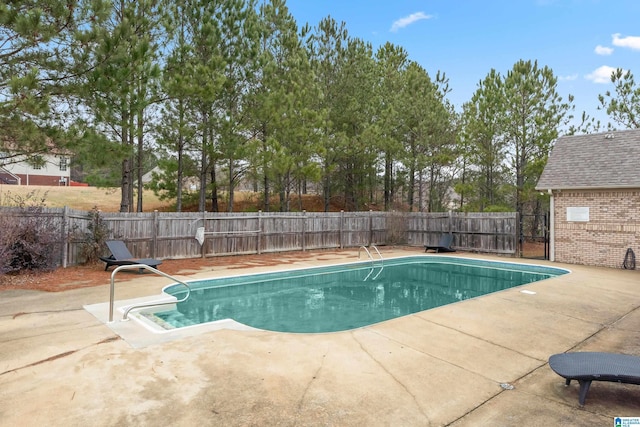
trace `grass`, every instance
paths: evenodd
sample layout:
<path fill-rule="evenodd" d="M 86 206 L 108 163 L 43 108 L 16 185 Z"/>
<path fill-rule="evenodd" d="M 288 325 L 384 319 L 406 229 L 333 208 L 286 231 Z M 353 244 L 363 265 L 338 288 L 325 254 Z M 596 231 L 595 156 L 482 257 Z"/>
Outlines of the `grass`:
<path fill-rule="evenodd" d="M 77 187 L 30 186 L 0 185 L 0 205 L 15 205 L 15 200 L 24 200 L 29 197 L 38 200 L 44 199 L 45 207 L 62 207 L 66 206 L 75 209 L 88 211 L 95 207 L 105 212 L 116 212 L 120 210 L 121 193 L 119 188 Z M 148 212 L 155 210 L 170 210 L 172 205 L 170 201 L 160 201 L 151 190 L 143 192 L 143 211 Z M 136 203 L 134 198 L 134 209 Z"/>

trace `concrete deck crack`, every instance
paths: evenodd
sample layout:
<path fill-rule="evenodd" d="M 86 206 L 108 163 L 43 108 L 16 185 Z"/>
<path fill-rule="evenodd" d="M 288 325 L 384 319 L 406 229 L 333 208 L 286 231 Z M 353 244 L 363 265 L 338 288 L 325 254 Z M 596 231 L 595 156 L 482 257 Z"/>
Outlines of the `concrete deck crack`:
<path fill-rule="evenodd" d="M 306 397 L 313 383 L 318 377 L 322 369 L 323 369 L 325 360 L 328 353 L 326 350 L 322 357 L 322 359 L 320 364 L 314 373 L 312 377 L 305 388 L 301 396 L 297 406 L 298 411 L 300 411 L 306 399 Z"/>
<path fill-rule="evenodd" d="M 569 352 L 574 350 L 603 331 L 615 326 L 615 324 L 619 322 L 632 313 L 640 309 L 640 307 L 636 307 L 621 316 L 609 324 L 599 324 L 601 327 L 596 331 L 585 338 L 566 351 Z M 446 425 L 451 425 L 471 414 L 489 402 L 501 395 L 503 393 L 511 390 L 500 390 L 500 391 L 487 399 L 474 408 L 454 420 Z M 534 368 L 515 379 L 514 383 L 519 381 L 547 365 L 548 365 L 548 361 L 544 361 L 542 364 Z M 430 321 L 426 319 L 422 319 L 422 320 L 445 327 L 448 327 L 445 325 L 441 325 L 435 322 Z M 534 394 L 519 390 L 519 392 L 531 395 L 535 395 Z M 597 413 L 598 412 L 588 411 L 596 415 L 606 415 Z M 574 407 L 562 402 L 559 403 L 572 408 Z M 478 338 L 461 331 L 457 331 L 472 337 Z M 544 396 L 536 395 L 536 396 L 549 400 L 551 400 Z M 485 341 L 498 346 L 500 344 L 495 344 L 485 340 Z M 535 358 L 531 357 L 535 360 L 540 360 Z M 448 328 L 453 330 L 457 330 L 452 328 Z M 512 348 L 508 350 L 514 351 Z"/>
<path fill-rule="evenodd" d="M 353 332 L 351 332 L 352 338 L 357 342 L 360 347 L 360 349 L 364 352 L 379 366 L 401 387 L 405 390 L 405 391 L 412 399 L 417 407 L 423 415 L 427 422 L 426 426 L 427 425 L 431 425 L 431 421 L 429 418 L 428 414 L 422 407 L 418 401 L 416 395 L 409 390 L 405 384 L 401 381 L 380 362 L 375 356 L 371 354 L 368 350 L 357 338 Z"/>
<path fill-rule="evenodd" d="M 25 335 L 20 337 L 4 340 L 0 340 L 0 343 L 10 343 L 16 341 L 20 341 L 26 339 L 30 339 L 39 337 L 44 336 L 49 336 L 53 334 L 66 332 L 80 329 L 83 330 L 88 328 L 82 325 L 88 322 L 78 322 L 70 326 L 72 327 L 56 330 L 55 332 L 47 331 L 37 334 L 29 335 Z M 101 325 L 93 325 L 89 327 L 98 327 Z"/>
<path fill-rule="evenodd" d="M 113 336 L 92 344 L 73 350 L 57 354 L 41 360 L 30 363 L 26 365 L 8 370 L 0 373 L 0 376 L 18 371 L 45 363 L 57 360 L 71 355 L 75 353 L 86 349 L 92 347 L 102 344 L 118 340 L 121 339 L 117 336 Z"/>
<path fill-rule="evenodd" d="M 36 311 L 30 312 L 19 312 L 11 314 L 0 315 L 0 318 L 6 318 L 10 317 L 11 319 L 15 319 L 22 316 L 37 314 L 63 313 L 77 311 L 82 311 L 84 308 L 75 308 L 71 309 L 51 310 Z"/>
<path fill-rule="evenodd" d="M 445 328 L 476 339 L 487 343 L 518 354 L 522 356 L 536 360 L 543 361 L 543 360 L 535 358 L 535 357 L 521 352 L 492 341 L 460 330 L 447 325 L 436 322 L 417 316 L 419 318 L 423 321 Z"/>

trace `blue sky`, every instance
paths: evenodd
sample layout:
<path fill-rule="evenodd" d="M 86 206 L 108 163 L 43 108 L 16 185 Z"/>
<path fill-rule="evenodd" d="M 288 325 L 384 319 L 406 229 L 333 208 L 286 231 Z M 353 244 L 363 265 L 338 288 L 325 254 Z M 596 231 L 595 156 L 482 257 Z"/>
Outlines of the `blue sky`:
<path fill-rule="evenodd" d="M 338 22 L 345 21 L 349 35 L 372 43 L 374 50 L 388 41 L 405 48 L 410 58 L 423 66 L 432 77 L 440 70 L 450 78 L 450 100 L 459 111 L 462 104 L 470 99 L 480 81 L 494 68 L 504 76 L 518 60 L 537 60 L 539 66 L 549 66 L 559 79 L 558 92 L 564 99 L 573 94 L 577 117 L 584 111 L 606 123 L 609 118 L 602 112 L 598 112 L 598 95 L 614 89 L 609 79 L 611 71 L 619 67 L 630 71 L 640 81 L 640 0 L 634 0 L 350 0 L 287 0 L 287 6 L 299 25 L 309 24 L 314 27 L 320 20 L 329 15 Z"/>

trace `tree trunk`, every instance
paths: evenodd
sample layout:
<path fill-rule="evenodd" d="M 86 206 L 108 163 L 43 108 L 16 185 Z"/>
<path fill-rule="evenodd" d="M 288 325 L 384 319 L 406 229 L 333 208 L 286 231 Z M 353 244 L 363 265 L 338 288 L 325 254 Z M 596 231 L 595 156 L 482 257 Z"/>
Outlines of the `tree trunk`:
<path fill-rule="evenodd" d="M 137 163 L 136 167 L 137 177 L 137 212 L 143 212 L 143 192 L 144 184 L 142 180 L 143 175 L 144 147 L 144 132 L 143 125 L 144 127 L 143 111 L 138 112 L 137 129 Z"/>
<path fill-rule="evenodd" d="M 182 133 L 182 129 L 179 134 L 178 140 L 177 161 L 177 180 L 176 195 L 176 211 L 181 213 L 182 209 L 182 197 L 183 175 L 183 158 L 184 142 Z M 181 117 L 180 123 L 182 123 L 182 119 Z"/>
<path fill-rule="evenodd" d="M 199 211 L 203 213 L 206 209 L 206 202 L 207 172 L 207 156 L 205 148 L 205 144 L 203 142 L 203 146 L 201 156 L 200 174 L 199 179 L 200 183 L 199 196 Z"/>
<path fill-rule="evenodd" d="M 416 174 L 415 162 L 412 162 L 409 173 L 409 179 L 407 199 L 409 206 L 409 212 L 413 212 L 414 203 L 415 183 L 415 172 Z"/>
<path fill-rule="evenodd" d="M 329 169 L 328 165 L 325 165 L 325 173 L 323 189 L 324 207 L 324 211 L 327 212 L 329 211 L 330 203 L 330 198 L 331 194 L 330 189 L 330 184 Z"/>
<path fill-rule="evenodd" d="M 211 175 L 211 187 L 212 191 L 211 195 L 212 205 L 212 212 L 219 212 L 219 207 L 217 189 L 217 185 L 215 165 L 214 164 L 211 168 L 210 177 Z"/>
<path fill-rule="evenodd" d="M 270 193 L 268 173 L 268 164 L 267 157 L 268 149 L 266 139 L 267 141 L 267 130 L 266 123 L 263 123 L 262 130 L 263 159 L 263 185 L 264 187 L 263 192 L 264 196 L 263 205 L 263 212 L 269 212 L 270 208 L 269 197 Z"/>
<path fill-rule="evenodd" d="M 129 199 L 130 201 L 131 183 L 131 169 L 130 158 L 125 158 L 122 162 L 121 187 L 121 199 L 120 212 L 129 212 L 130 208 Z M 129 145 L 128 119 L 126 113 L 122 112 L 121 140 L 121 144 L 125 146 Z"/>
<path fill-rule="evenodd" d="M 393 172 L 391 159 L 388 153 L 385 156 L 385 162 L 384 185 L 384 210 L 389 212 L 390 208 L 391 202 Z"/>
<path fill-rule="evenodd" d="M 130 183 L 131 171 L 130 158 L 127 158 L 122 161 L 122 167 L 121 190 L 121 199 L 120 212 L 129 212 L 130 203 L 129 205 L 131 187 Z"/>
<path fill-rule="evenodd" d="M 235 181 L 234 172 L 235 174 L 234 167 L 234 163 L 232 159 L 229 159 L 228 164 L 229 175 L 228 188 L 228 201 L 227 212 L 233 212 L 234 204 L 234 187 Z"/>

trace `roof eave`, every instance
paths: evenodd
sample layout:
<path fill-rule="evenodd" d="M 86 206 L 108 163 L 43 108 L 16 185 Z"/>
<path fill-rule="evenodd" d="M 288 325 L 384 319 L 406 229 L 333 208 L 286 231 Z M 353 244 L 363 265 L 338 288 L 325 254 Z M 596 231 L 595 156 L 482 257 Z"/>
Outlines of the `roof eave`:
<path fill-rule="evenodd" d="M 569 186 L 565 187 L 547 186 L 536 186 L 534 190 L 541 191 L 546 191 L 550 190 L 554 191 L 565 190 L 601 190 L 624 189 L 640 189 L 640 183 L 633 185 L 627 185 L 621 186 L 622 185 L 593 186 Z"/>

